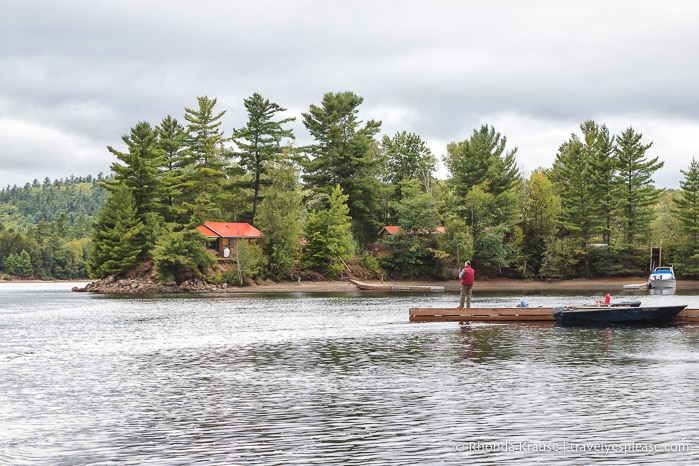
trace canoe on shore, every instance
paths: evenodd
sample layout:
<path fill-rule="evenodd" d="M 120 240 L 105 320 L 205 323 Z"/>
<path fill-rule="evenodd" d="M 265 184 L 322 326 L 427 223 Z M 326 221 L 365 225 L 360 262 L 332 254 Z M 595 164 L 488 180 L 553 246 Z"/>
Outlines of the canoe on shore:
<path fill-rule="evenodd" d="M 373 284 L 362 282 L 352 279 L 348 280 L 361 290 L 404 292 L 444 292 L 445 290 L 444 286 L 420 285 L 401 285 L 379 284 Z"/>

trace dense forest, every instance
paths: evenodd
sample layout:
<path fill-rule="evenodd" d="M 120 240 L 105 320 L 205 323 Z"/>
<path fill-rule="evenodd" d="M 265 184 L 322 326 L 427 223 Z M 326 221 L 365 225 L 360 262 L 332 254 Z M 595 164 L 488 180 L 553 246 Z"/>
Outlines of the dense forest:
<path fill-rule="evenodd" d="M 227 132 L 220 124 L 226 110 L 217 109 L 217 100 L 200 96 L 193 108 L 185 108 L 182 121 L 167 115 L 156 125 L 141 120 L 121 139 L 123 146 L 106 148 L 115 158 L 110 176 L 39 183 L 0 190 L 0 270 L 9 275 L 62 278 L 119 276 L 147 261 L 154 262 L 159 279 L 180 281 L 197 276 L 216 283 L 268 278 L 279 280 L 310 272 L 332 277 L 341 274 L 344 260 L 373 273 L 398 278 L 452 278 L 459 263 L 470 258 L 479 275 L 545 279 L 637 276 L 648 273 L 651 246 L 663 247 L 663 262 L 674 264 L 679 275 L 688 278 L 699 275 L 699 166 L 694 160 L 682 173 L 681 190 L 656 190 L 652 176 L 664 163 L 648 154 L 652 145 L 630 127 L 616 136 L 598 122 L 586 121 L 559 146 L 553 166 L 539 168 L 525 178 L 517 166 L 517 150 L 491 125 L 484 125 L 446 145 L 442 160 L 447 170 L 447 179 L 435 179 L 437 159 L 418 134 L 404 132 L 381 136 L 381 122 L 359 118 L 363 99 L 351 92 L 325 93 L 321 102 L 300 115 L 313 143 L 298 147 L 284 108 L 256 93 L 244 100 L 247 124 Z M 205 240 L 195 228 L 207 221 L 250 222 L 264 233 L 264 242 L 242 244 L 233 270 L 222 267 L 203 246 Z M 379 242 L 378 233 L 385 225 L 399 225 L 398 233 L 381 239 L 381 248 L 393 251 L 377 258 L 365 251 Z"/>
<path fill-rule="evenodd" d="M 64 279 L 87 278 L 86 263 L 91 245 L 92 224 L 97 213 L 103 208 L 108 192 L 100 186 L 103 179 L 100 174 L 96 179 L 91 176 L 52 181 L 47 178 L 41 183 L 36 180 L 21 187 L 15 186 L 0 190 L 0 272 L 21 278 Z"/>

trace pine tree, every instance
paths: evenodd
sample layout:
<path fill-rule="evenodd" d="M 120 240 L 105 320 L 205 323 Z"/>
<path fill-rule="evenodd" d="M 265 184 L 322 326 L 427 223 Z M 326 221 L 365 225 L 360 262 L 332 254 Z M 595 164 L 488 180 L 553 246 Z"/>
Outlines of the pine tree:
<path fill-rule="evenodd" d="M 182 201 L 184 174 L 182 168 L 185 164 L 186 132 L 183 126 L 174 117 L 166 116 L 157 129 L 157 145 L 163 154 L 163 166 L 161 175 L 162 189 L 160 212 L 166 222 L 173 222 L 179 225 L 187 225 L 188 219 Z"/>
<path fill-rule="evenodd" d="M 652 205 L 657 202 L 660 191 L 656 190 L 653 184 L 653 173 L 664 166 L 664 162 L 659 162 L 657 156 L 647 161 L 646 152 L 651 148 L 652 143 L 645 145 L 640 142 L 642 137 L 641 133 L 635 133 L 633 128 L 629 128 L 616 137 L 617 145 L 615 151 L 617 159 L 617 173 L 615 177 L 617 208 L 626 246 L 635 246 L 648 240 L 649 236 L 649 226 L 652 219 Z"/>
<path fill-rule="evenodd" d="M 247 126 L 233 130 L 233 138 L 239 150 L 234 154 L 239 158 L 241 167 L 252 179 L 250 187 L 253 191 L 252 202 L 252 211 L 250 223 L 255 224 L 260 196 L 260 190 L 263 185 L 270 183 L 270 179 L 266 176 L 268 167 L 282 157 L 282 141 L 286 138 L 294 139 L 293 130 L 283 128 L 284 125 L 295 120 L 295 118 L 285 118 L 274 121 L 275 116 L 279 113 L 285 112 L 286 109 L 263 98 L 259 93 L 254 93 L 251 97 L 243 100 L 248 116 Z"/>
<path fill-rule="evenodd" d="M 679 170 L 685 177 L 680 182 L 680 192 L 673 197 L 673 206 L 671 210 L 672 215 L 679 221 L 680 228 L 683 236 L 687 239 L 686 254 L 689 259 L 683 266 L 683 272 L 687 275 L 699 276 L 699 163 L 693 158 L 687 170 Z"/>
<path fill-rule="evenodd" d="M 379 199 L 380 185 L 377 178 L 378 170 L 378 153 L 374 138 L 380 129 L 382 123 L 371 120 L 362 125 L 358 117 L 358 108 L 364 100 L 350 92 L 324 94 L 321 106 L 311 105 L 309 112 L 303 114 L 303 123 L 315 140 L 315 144 L 306 148 L 310 157 L 304 163 L 305 173 L 303 177 L 308 187 L 320 193 L 330 194 L 338 183 L 348 198 L 348 203 L 355 239 L 362 245 L 373 239 L 380 226 L 380 208 Z"/>
<path fill-rule="evenodd" d="M 188 216 L 193 214 L 197 208 L 200 215 L 210 218 L 219 218 L 223 216 L 222 209 L 224 194 L 223 188 L 226 177 L 227 160 L 223 146 L 225 139 L 223 132 L 220 128 L 221 120 L 226 111 L 215 113 L 216 99 L 210 99 L 206 97 L 198 97 L 198 107 L 194 109 L 186 108 L 184 117 L 187 122 L 187 139 L 188 149 L 185 154 L 181 168 L 185 175 L 182 187 Z"/>
<path fill-rule="evenodd" d="M 24 278 L 29 277 L 33 275 L 33 269 L 29 253 L 24 249 L 18 254 L 10 254 L 5 261 L 5 268 L 8 274 Z"/>
<path fill-rule="evenodd" d="M 93 236 L 93 246 L 88 261 L 88 270 L 91 277 L 102 278 L 112 275 L 119 276 L 138 264 L 145 245 L 139 239 L 142 234 L 143 226 L 137 215 L 137 211 L 134 198 L 130 190 L 124 183 L 112 186 L 112 190 L 107 200 L 107 204 L 98 216 Z"/>
<path fill-rule="evenodd" d="M 680 193 L 674 197 L 674 206 L 672 212 L 679 220 L 683 234 L 688 238 L 692 251 L 692 255 L 699 253 L 699 163 L 693 158 L 687 170 L 680 170 L 684 177 L 680 182 Z"/>
<path fill-rule="evenodd" d="M 195 229 L 185 229 L 176 231 L 168 230 L 162 231 L 153 253 L 157 276 L 160 281 L 175 281 L 179 283 L 192 278 L 199 278 L 216 262 L 216 258 L 204 248 L 205 238 Z"/>
<path fill-rule="evenodd" d="M 577 136 L 573 134 L 569 140 L 560 146 L 550 176 L 558 188 L 558 193 L 561 200 L 561 212 L 558 218 L 558 227 L 562 234 L 567 237 L 565 242 L 570 251 L 577 251 L 576 256 L 570 260 L 578 261 L 582 259 L 584 264 L 584 276 L 588 277 L 590 273 L 588 250 L 596 232 L 599 218 L 595 201 L 595 194 L 592 173 L 593 169 L 591 155 Z"/>
<path fill-rule="evenodd" d="M 478 130 L 474 130 L 470 139 L 457 143 L 451 142 L 447 147 L 447 154 L 444 159 L 450 175 L 449 182 L 459 203 L 458 209 L 463 209 L 461 202 L 469 196 L 474 188 L 478 188 L 482 193 L 489 196 L 491 200 L 488 210 L 480 209 L 482 213 L 487 213 L 487 219 L 476 217 L 473 209 L 461 213 L 469 219 L 469 224 L 473 229 L 476 242 L 478 233 L 487 227 L 511 223 L 516 213 L 517 199 L 516 190 L 523 180 L 516 165 L 516 149 L 506 150 L 507 139 L 488 125 L 484 125 Z"/>
<path fill-rule="evenodd" d="M 123 163 L 115 162 L 111 165 L 111 169 L 114 173 L 114 179 L 103 183 L 108 190 L 113 191 L 121 182 L 129 188 L 133 196 L 138 217 L 142 219 L 149 213 L 157 211 L 163 194 L 162 183 L 160 177 L 164 164 L 164 153 L 157 145 L 158 133 L 146 122 L 140 122 L 132 128 L 130 134 L 122 136 L 122 140 L 127 146 L 129 152 L 121 152 L 109 145 L 107 149 Z"/>
<path fill-rule="evenodd" d="M 400 186 L 403 181 L 410 180 L 416 180 L 420 183 L 422 192 L 432 194 L 432 188 L 433 174 L 436 168 L 436 159 L 425 142 L 416 134 L 403 131 L 395 134 L 392 139 L 385 135 L 380 143 L 386 167 L 386 181 L 394 186 L 396 190 L 395 195 L 396 202 L 400 202 L 402 198 Z"/>
<path fill-rule="evenodd" d="M 616 170 L 617 162 L 614 151 L 614 139 L 605 125 L 600 126 L 592 121 L 587 121 L 581 125 L 584 145 L 583 150 L 589 158 L 590 166 L 590 177 L 592 184 L 592 195 L 598 218 L 597 227 L 602 236 L 602 242 L 609 245 L 612 243 L 612 233 L 615 221 L 615 182 L 614 178 Z"/>
<path fill-rule="evenodd" d="M 481 185 L 485 191 L 499 196 L 514 188 L 522 177 L 516 165 L 516 149 L 506 150 L 507 137 L 501 136 L 492 126 L 483 124 L 479 130 L 474 130 L 470 139 L 457 143 L 451 142 L 447 147 L 446 164 L 451 176 L 451 182 L 458 196 L 464 197 L 474 186 Z"/>

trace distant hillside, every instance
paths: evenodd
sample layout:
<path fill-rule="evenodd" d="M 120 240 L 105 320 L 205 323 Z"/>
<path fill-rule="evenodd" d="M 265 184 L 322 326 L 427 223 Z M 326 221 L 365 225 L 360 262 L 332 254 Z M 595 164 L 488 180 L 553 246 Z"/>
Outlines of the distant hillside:
<path fill-rule="evenodd" d="M 100 176 L 74 177 L 52 181 L 47 178 L 41 184 L 36 180 L 32 183 L 27 183 L 22 187 L 14 186 L 0 189 L 0 223 L 6 228 L 11 228 L 22 231 L 43 221 L 51 223 L 57 220 L 62 216 L 72 224 L 79 219 L 94 218 L 96 214 L 103 206 L 106 200 L 107 192 L 99 184 L 104 177 Z"/>

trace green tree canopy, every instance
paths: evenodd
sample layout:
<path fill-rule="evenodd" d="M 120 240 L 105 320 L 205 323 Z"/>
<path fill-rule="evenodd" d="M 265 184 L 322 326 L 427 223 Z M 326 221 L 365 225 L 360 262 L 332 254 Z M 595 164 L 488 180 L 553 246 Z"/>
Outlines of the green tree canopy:
<path fill-rule="evenodd" d="M 222 218 L 224 193 L 223 188 L 225 182 L 228 163 L 223 145 L 225 140 L 224 134 L 220 127 L 222 123 L 221 120 L 226 111 L 216 113 L 215 108 L 218 99 L 210 99 L 205 96 L 197 98 L 198 108 L 185 108 L 184 118 L 188 123 L 186 128 L 187 132 L 186 142 L 188 147 L 185 153 L 182 168 L 184 174 L 183 187 L 184 204 L 187 208 L 188 214 L 192 215 L 196 212 L 210 218 Z"/>
<path fill-rule="evenodd" d="M 386 181 L 394 186 L 396 190 L 395 196 L 398 203 L 402 198 L 400 187 L 401 183 L 407 180 L 417 180 L 423 193 L 432 194 L 433 173 L 436 169 L 436 159 L 425 142 L 416 134 L 404 131 L 395 134 L 392 138 L 384 136 L 381 142 L 381 150 L 386 164 Z"/>
<path fill-rule="evenodd" d="M 445 162 L 450 175 L 450 180 L 458 196 L 464 197 L 473 187 L 480 185 L 484 190 L 497 196 L 505 193 L 516 186 L 521 177 L 516 164 L 516 149 L 506 150 L 507 138 L 501 135 L 491 126 L 483 124 L 479 130 L 474 130 L 470 139 L 457 143 L 452 142 L 447 145 L 447 154 L 445 158 Z"/>
<path fill-rule="evenodd" d="M 560 210 L 560 200 L 555 191 L 552 183 L 543 170 L 536 170 L 531 175 L 526 185 L 526 191 L 523 209 L 523 258 L 526 262 L 526 267 L 523 267 L 523 271 L 526 269 L 533 274 L 537 274 L 541 267 L 546 250 L 546 245 L 551 242 L 556 230 L 556 219 Z"/>
<path fill-rule="evenodd" d="M 300 242 L 303 231 L 302 214 L 302 194 L 297 178 L 297 172 L 287 163 L 271 164 L 268 170 L 272 183 L 266 188 L 266 195 L 260 206 L 260 212 L 258 218 L 259 227 L 265 233 L 264 249 L 269 259 L 268 263 L 270 275 L 277 280 L 281 279 L 293 268 L 300 246 Z"/>
<path fill-rule="evenodd" d="M 302 259 L 305 266 L 311 269 L 327 273 L 331 276 L 336 276 L 340 274 L 343 267 L 339 259 L 352 259 L 354 250 L 351 229 L 351 220 L 347 204 L 348 196 L 342 193 L 342 190 L 338 183 L 327 200 L 327 207 L 316 210 L 310 213 L 306 221 L 305 230 L 306 244 Z"/>
<path fill-rule="evenodd" d="M 107 149 L 123 163 L 114 162 L 111 166 L 114 176 L 114 180 L 105 180 L 104 185 L 109 191 L 115 191 L 122 182 L 129 188 L 134 198 L 138 218 L 144 219 L 147 213 L 155 212 L 161 204 L 163 191 L 160 177 L 161 171 L 165 163 L 164 153 L 157 145 L 157 133 L 148 122 L 140 122 L 132 128 L 130 134 L 122 136 L 122 140 L 128 148 L 128 152 L 121 152 L 109 145 Z"/>
<path fill-rule="evenodd" d="M 277 114 L 285 112 L 286 109 L 263 98 L 259 93 L 255 93 L 243 101 L 248 115 L 248 121 L 245 127 L 233 130 L 233 138 L 239 150 L 234 153 L 239 158 L 241 168 L 252 177 L 251 186 L 253 193 L 251 223 L 255 223 L 260 196 L 260 189 L 262 185 L 271 182 L 266 176 L 268 167 L 273 163 L 281 159 L 283 153 L 282 148 L 282 140 L 287 139 L 293 139 L 294 135 L 292 129 L 284 129 L 284 125 L 295 120 L 295 118 L 289 118 L 275 119 Z"/>
<path fill-rule="evenodd" d="M 166 222 L 185 226 L 188 222 L 182 197 L 185 180 L 185 173 L 182 169 L 185 165 L 186 139 L 187 135 L 184 127 L 173 117 L 167 116 L 156 129 L 158 134 L 157 146 L 163 152 L 163 163 L 161 175 L 162 192 L 161 196 L 160 213 Z"/>
<path fill-rule="evenodd" d="M 378 169 L 378 152 L 374 138 L 380 129 L 382 123 L 372 120 L 363 125 L 358 116 L 358 108 L 364 100 L 350 92 L 324 94 L 321 106 L 311 105 L 309 112 L 303 114 L 303 123 L 315 140 L 316 144 L 306 147 L 308 157 L 303 164 L 305 172 L 303 178 L 309 188 L 321 193 L 330 194 L 338 184 L 347 195 L 350 216 L 352 220 L 352 229 L 356 239 L 363 245 L 370 241 L 380 226 L 379 182 L 376 177 Z"/>
<path fill-rule="evenodd" d="M 123 182 L 113 186 L 105 207 L 99 214 L 95 227 L 92 250 L 88 260 L 88 269 L 92 277 L 103 278 L 112 275 L 119 276 L 138 264 L 144 246 L 143 242 L 138 239 L 142 232 L 143 226 L 137 215 L 137 211 L 134 198 L 128 186 Z"/>
<path fill-rule="evenodd" d="M 699 252 L 699 163 L 693 158 L 687 170 L 680 170 L 684 177 L 680 182 L 680 191 L 674 198 L 674 207 L 671 211 L 678 217 L 683 232 L 690 240 L 690 244 L 695 251 Z"/>
<path fill-rule="evenodd" d="M 625 244 L 633 247 L 638 241 L 642 243 L 647 241 L 649 237 L 649 226 L 652 219 L 652 211 L 651 206 L 657 201 L 660 192 L 655 189 L 653 182 L 653 174 L 663 166 L 665 162 L 659 162 L 657 157 L 647 160 L 646 153 L 653 143 L 645 144 L 641 143 L 642 134 L 635 132 L 631 127 L 616 137 L 617 145 L 615 150 L 618 162 L 616 178 L 615 180 L 618 188 L 615 192 L 617 201 L 617 206 Z"/>

